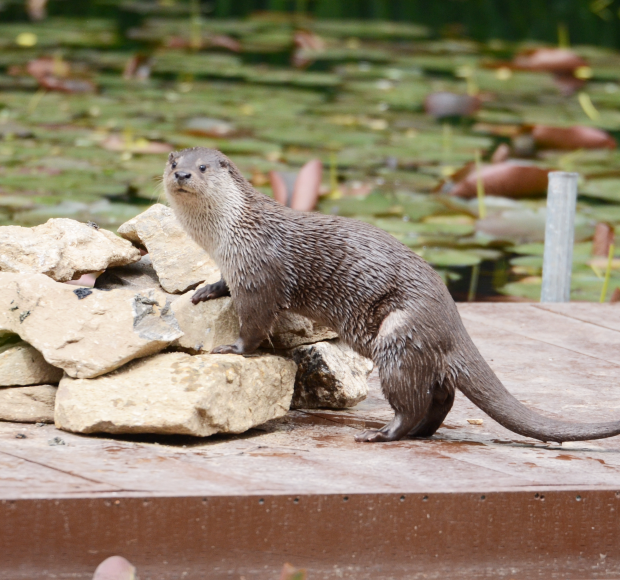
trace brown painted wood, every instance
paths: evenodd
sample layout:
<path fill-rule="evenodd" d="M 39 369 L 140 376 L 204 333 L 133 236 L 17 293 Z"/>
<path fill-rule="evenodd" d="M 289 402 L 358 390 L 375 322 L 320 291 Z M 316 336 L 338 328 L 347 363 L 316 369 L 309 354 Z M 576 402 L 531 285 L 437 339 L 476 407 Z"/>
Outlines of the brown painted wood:
<path fill-rule="evenodd" d="M 475 494 L 403 494 L 212 497 L 129 498 L 1 501 L 0 508 L 3 556 L 0 578 L 14 580 L 54 578 L 90 578 L 96 565 L 111 554 L 122 554 L 137 566 L 142 580 L 179 579 L 277 578 L 284 561 L 309 570 L 309 579 L 356 578 L 464 579 L 498 577 L 519 579 L 544 578 L 616 578 L 620 576 L 620 543 L 617 538 L 620 493 L 604 491 L 554 491 L 542 493 L 534 489 L 527 492 Z"/>
<path fill-rule="evenodd" d="M 453 410 L 434 438 L 375 445 L 356 444 L 352 437 L 361 429 L 381 425 L 392 416 L 374 375 L 368 399 L 352 410 L 297 411 L 241 436 L 196 439 L 188 437 L 87 437 L 59 431 L 52 426 L 0 423 L 0 580 L 57 577 L 88 578 L 101 559 L 118 552 L 138 564 L 141 578 L 275 578 L 285 560 L 311 569 L 311 578 L 480 578 L 499 575 L 509 578 L 620 578 L 620 438 L 550 446 L 507 432 L 459 394 Z M 551 307 L 531 304 L 468 304 L 459 306 L 466 326 L 481 352 L 509 390 L 521 401 L 547 415 L 578 421 L 620 420 L 620 374 L 616 310 L 590 305 Z M 61 437 L 66 445 L 49 446 L 52 438 Z M 471 418 L 484 419 L 481 426 L 468 424 Z"/>

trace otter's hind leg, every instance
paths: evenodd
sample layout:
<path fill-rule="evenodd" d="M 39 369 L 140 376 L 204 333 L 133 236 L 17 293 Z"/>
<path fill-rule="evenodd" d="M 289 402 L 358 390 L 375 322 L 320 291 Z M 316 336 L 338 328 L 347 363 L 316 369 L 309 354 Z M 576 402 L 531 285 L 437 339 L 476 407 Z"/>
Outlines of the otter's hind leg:
<path fill-rule="evenodd" d="M 379 365 L 379 371 L 383 393 L 396 413 L 394 419 L 379 430 L 367 430 L 354 438 L 359 442 L 382 442 L 398 440 L 404 437 L 418 426 L 422 424 L 429 412 L 432 402 L 433 395 L 429 385 L 429 378 L 424 376 L 426 365 L 423 361 L 415 361 L 413 357 L 405 355 L 399 364 L 390 364 L 387 368 Z"/>
<path fill-rule="evenodd" d="M 431 406 L 423 422 L 413 429 L 409 434 L 412 437 L 431 437 L 439 428 L 452 407 L 454 402 L 455 394 L 454 388 L 450 388 L 443 385 L 435 389 Z"/>

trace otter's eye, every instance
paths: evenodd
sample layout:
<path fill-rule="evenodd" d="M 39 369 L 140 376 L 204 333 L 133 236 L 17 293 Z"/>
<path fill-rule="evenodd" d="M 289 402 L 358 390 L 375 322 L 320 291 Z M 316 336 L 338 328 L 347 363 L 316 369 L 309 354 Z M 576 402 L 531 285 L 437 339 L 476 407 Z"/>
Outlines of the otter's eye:
<path fill-rule="evenodd" d="M 177 163 L 175 160 L 173 163 L 172 161 L 171 168 L 174 169 L 177 167 Z"/>
<path fill-rule="evenodd" d="M 205 172 L 206 170 L 206 165 L 202 164 L 204 165 L 200 165 L 199 168 L 201 172 Z"/>

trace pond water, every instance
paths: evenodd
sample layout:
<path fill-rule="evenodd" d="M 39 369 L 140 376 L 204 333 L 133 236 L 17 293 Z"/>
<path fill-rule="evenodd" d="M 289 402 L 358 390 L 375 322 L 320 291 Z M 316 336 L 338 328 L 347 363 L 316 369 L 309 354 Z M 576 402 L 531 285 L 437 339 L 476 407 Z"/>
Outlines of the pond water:
<path fill-rule="evenodd" d="M 531 139 L 531 126 L 592 126 L 620 137 L 620 53 L 588 46 L 571 47 L 587 64 L 579 90 L 565 88 L 549 73 L 518 70 L 500 64 L 529 46 L 493 41 L 485 44 L 464 40 L 436 40 L 422 26 L 376 22 L 301 20 L 269 13 L 243 20 L 205 19 L 164 4 L 149 4 L 149 11 L 136 2 L 133 26 L 120 29 L 114 19 L 49 18 L 38 23 L 0 23 L 0 225 L 36 226 L 52 217 L 70 217 L 112 229 L 163 198 L 159 180 L 168 150 L 200 145 L 222 149 L 257 187 L 270 196 L 269 171 L 295 172 L 311 158 L 323 161 L 324 186 L 317 210 L 362 219 L 385 229 L 428 260 L 443 277 L 456 300 L 538 300 L 540 293 L 545 210 L 545 194 L 514 198 L 483 193 L 482 201 L 449 195 L 450 176 L 479 156 L 486 166 L 501 143 L 509 146 L 509 157 L 534 167 L 580 172 L 572 300 L 600 300 L 605 264 L 592 260 L 592 236 L 597 222 L 620 223 L 620 155 L 615 148 L 554 150 L 535 148 Z M 424 111 L 427 96 L 442 91 L 476 98 L 478 110 L 438 119 Z M 620 261 L 613 261 L 607 300 L 620 281 Z M 510 195 L 519 188 L 518 178 L 506 186 Z"/>

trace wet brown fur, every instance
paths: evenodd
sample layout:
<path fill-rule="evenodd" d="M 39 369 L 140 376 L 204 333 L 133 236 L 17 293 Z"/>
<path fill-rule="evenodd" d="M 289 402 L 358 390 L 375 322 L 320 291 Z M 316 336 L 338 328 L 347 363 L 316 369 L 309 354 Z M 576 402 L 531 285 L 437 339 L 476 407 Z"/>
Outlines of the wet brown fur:
<path fill-rule="evenodd" d="M 241 322 L 240 338 L 232 345 L 219 346 L 214 352 L 243 354 L 253 352 L 265 338 L 282 310 L 297 312 L 337 331 L 340 337 L 360 354 L 373 360 L 378 368 L 383 392 L 395 412 L 395 418 L 380 430 L 367 431 L 356 438 L 361 441 L 391 441 L 408 435 L 430 436 L 438 429 L 453 404 L 456 388 L 503 426 L 522 435 L 546 441 L 588 440 L 620 434 L 620 422 L 593 424 L 572 423 L 543 417 L 518 402 L 504 387 L 477 350 L 464 327 L 454 303 L 439 275 L 420 257 L 387 233 L 369 224 L 341 217 L 295 211 L 283 206 L 255 190 L 226 156 L 215 150 L 196 148 L 171 154 L 163 177 L 167 195 L 175 214 L 193 239 L 210 253 L 222 271 L 222 280 L 195 293 L 194 302 L 231 294 Z"/>

